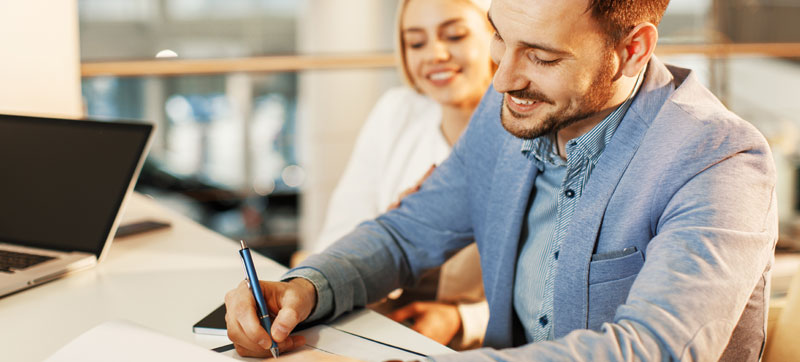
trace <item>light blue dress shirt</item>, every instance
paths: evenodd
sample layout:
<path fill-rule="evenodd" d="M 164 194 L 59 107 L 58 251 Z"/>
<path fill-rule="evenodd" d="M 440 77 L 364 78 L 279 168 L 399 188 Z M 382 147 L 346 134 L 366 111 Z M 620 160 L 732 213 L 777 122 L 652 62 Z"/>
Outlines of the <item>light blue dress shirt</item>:
<path fill-rule="evenodd" d="M 538 167 L 540 172 L 536 179 L 521 236 L 521 249 L 518 256 L 514 288 L 514 309 L 524 329 L 527 342 L 535 342 L 553 339 L 553 280 L 562 240 L 566 234 L 574 211 L 593 169 L 630 105 L 643 77 L 641 73 L 627 100 L 587 133 L 566 143 L 567 161 L 559 157 L 551 135 L 524 141 L 521 151 Z"/>

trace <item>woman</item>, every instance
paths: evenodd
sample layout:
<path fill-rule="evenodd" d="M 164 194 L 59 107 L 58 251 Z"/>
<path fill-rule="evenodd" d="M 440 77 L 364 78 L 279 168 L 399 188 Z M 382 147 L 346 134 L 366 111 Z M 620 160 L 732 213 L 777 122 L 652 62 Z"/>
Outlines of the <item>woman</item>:
<path fill-rule="evenodd" d="M 398 12 L 398 50 L 402 75 L 409 86 L 389 90 L 374 107 L 359 136 L 349 163 L 331 198 L 322 232 L 310 251 L 319 252 L 355 228 L 359 223 L 376 217 L 388 208 L 397 206 L 403 195 L 413 191 L 421 182 L 420 177 L 448 157 L 452 147 L 466 127 L 473 112 L 490 83 L 494 68 L 489 55 L 489 47 L 492 31 L 486 19 L 488 1 L 468 0 L 407 0 L 400 2 Z M 438 286 L 428 297 L 436 297 L 436 302 L 416 302 L 389 315 L 398 320 L 412 319 L 416 330 L 442 343 L 461 348 L 480 345 L 488 318 L 488 309 L 484 301 L 477 250 L 473 244 L 450 260 L 441 268 Z M 461 337 L 453 340 L 461 329 Z"/>

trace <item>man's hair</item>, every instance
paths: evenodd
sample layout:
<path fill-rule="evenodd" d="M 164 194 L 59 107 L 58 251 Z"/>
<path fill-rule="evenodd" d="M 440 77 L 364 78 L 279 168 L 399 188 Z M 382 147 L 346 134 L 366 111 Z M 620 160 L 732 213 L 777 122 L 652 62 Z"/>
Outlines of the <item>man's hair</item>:
<path fill-rule="evenodd" d="M 649 22 L 655 25 L 658 25 L 669 3 L 669 0 L 589 0 L 589 5 L 587 11 L 590 11 L 592 16 L 604 29 L 610 44 L 617 45 L 634 27 L 644 22 Z"/>

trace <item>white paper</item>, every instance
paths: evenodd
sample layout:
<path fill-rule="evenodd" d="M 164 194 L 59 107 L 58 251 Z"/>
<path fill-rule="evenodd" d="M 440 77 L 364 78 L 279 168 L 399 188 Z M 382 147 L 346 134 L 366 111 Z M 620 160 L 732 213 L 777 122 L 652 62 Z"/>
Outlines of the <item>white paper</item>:
<path fill-rule="evenodd" d="M 192 344 L 172 338 L 126 321 L 111 321 L 99 325 L 82 334 L 49 357 L 45 362 L 105 362 L 109 361 L 124 362 L 139 362 L 144 361 L 151 362 L 170 361 L 217 362 L 232 362 L 231 358 Z"/>
<path fill-rule="evenodd" d="M 248 362 L 252 362 L 271 361 L 272 359 L 271 357 L 265 358 L 243 357 L 238 355 L 238 353 L 233 349 L 220 353 L 220 354 L 231 358 L 239 361 Z M 281 357 L 295 353 L 306 351 L 312 351 L 316 350 L 316 349 L 307 345 L 305 345 L 291 352 L 285 353 L 281 353 Z"/>
<path fill-rule="evenodd" d="M 325 325 L 318 325 L 294 334 L 306 337 L 306 345 L 294 351 L 280 354 L 282 356 L 304 351 L 315 350 L 347 357 L 367 362 L 377 362 L 395 359 L 400 360 L 419 360 L 423 358 L 419 355 L 378 343 L 356 336 L 347 333 Z M 233 349 L 222 354 L 240 361 L 260 361 L 263 359 L 240 357 Z"/>
<path fill-rule="evenodd" d="M 456 353 L 453 350 L 400 324 L 394 322 L 379 313 L 369 309 L 362 309 L 345 315 L 326 325 L 322 325 L 296 333 L 306 337 L 308 343 L 299 349 L 290 353 L 308 350 L 319 350 L 365 361 L 381 361 L 389 359 L 414 360 L 422 359 L 420 355 L 403 351 L 412 351 L 426 356 Z M 240 357 L 233 349 L 222 354 L 241 361 L 250 362 L 260 361 L 263 359 Z"/>
<path fill-rule="evenodd" d="M 349 334 L 326 325 L 319 325 L 297 333 L 306 337 L 307 345 L 319 350 L 364 361 L 384 361 L 393 359 L 402 360 L 417 360 L 422 359 L 420 355 L 408 352 L 381 344 L 356 336 Z"/>
<path fill-rule="evenodd" d="M 372 310 L 366 308 L 345 315 L 328 324 L 330 327 L 369 339 L 393 346 L 413 351 L 428 356 L 455 353 L 455 351 L 431 339 L 387 318 L 381 314 Z"/>
<path fill-rule="evenodd" d="M 219 353 L 159 333 L 127 321 L 111 321 L 99 325 L 82 334 L 49 357 L 45 362 L 104 362 L 108 361 L 129 362 L 193 361 L 200 362 L 261 361 L 261 359 L 239 357 L 235 350 Z M 419 360 L 422 356 L 401 349 L 389 346 L 325 325 L 319 325 L 296 333 L 306 338 L 306 345 L 290 353 L 308 350 L 317 350 L 369 362 L 375 362 L 393 359 L 406 360 Z M 389 325 L 407 328 L 374 317 L 363 317 L 366 322 L 361 324 L 345 323 L 345 327 L 355 325 L 356 329 L 369 327 L 369 321 L 380 323 L 372 330 L 380 335 L 386 334 L 382 331 Z M 406 329 L 395 335 L 412 336 L 417 333 Z M 432 342 L 445 350 L 452 350 Z"/>

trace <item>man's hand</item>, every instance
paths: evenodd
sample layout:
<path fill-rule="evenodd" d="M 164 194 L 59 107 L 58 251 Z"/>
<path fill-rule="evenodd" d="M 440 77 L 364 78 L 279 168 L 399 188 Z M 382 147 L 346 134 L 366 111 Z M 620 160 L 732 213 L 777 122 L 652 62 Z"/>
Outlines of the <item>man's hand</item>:
<path fill-rule="evenodd" d="M 275 282 L 259 281 L 266 300 L 270 314 L 277 313 L 272 323 L 271 334 L 277 343 L 281 352 L 290 351 L 306 343 L 303 336 L 288 336 L 296 325 L 307 318 L 316 304 L 316 290 L 310 282 L 300 277 L 287 282 Z M 257 357 L 264 357 L 271 356 L 269 349 L 271 345 L 271 339 L 259 322 L 256 312 L 256 306 L 255 301 L 247 283 L 243 281 L 234 289 L 228 292 L 225 297 L 227 331 L 229 339 L 233 342 L 237 352 L 240 356 Z"/>
<path fill-rule="evenodd" d="M 456 305 L 440 302 L 414 302 L 389 314 L 388 317 L 398 322 L 401 322 L 409 319 L 413 320 L 412 329 L 446 346 L 461 329 L 461 319 Z"/>

